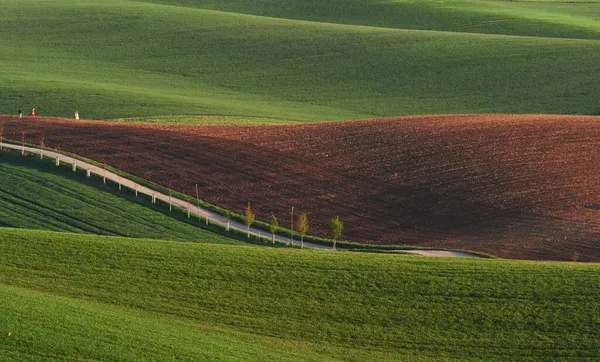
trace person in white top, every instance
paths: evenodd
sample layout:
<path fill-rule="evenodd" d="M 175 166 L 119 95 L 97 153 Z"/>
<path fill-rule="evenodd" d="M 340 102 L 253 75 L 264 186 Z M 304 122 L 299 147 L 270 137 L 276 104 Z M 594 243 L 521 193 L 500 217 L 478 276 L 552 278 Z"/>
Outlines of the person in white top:
<path fill-rule="evenodd" d="M 75 112 L 75 119 L 78 120 L 79 120 L 79 114 L 77 109 Z"/>

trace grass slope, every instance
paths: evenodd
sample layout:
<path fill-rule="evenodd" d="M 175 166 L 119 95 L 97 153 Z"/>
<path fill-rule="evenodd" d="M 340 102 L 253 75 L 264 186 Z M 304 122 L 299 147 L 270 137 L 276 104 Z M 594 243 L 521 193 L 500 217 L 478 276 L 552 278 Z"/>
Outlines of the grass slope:
<path fill-rule="evenodd" d="M 150 237 L 160 239 L 235 244 L 239 242 L 205 230 L 177 219 L 158 210 L 123 197 L 133 198 L 129 190 L 122 190 L 120 196 L 113 193 L 106 188 L 102 191 L 101 181 L 88 181 L 82 173 L 67 177 L 49 161 L 42 161 L 35 157 L 22 157 L 12 152 L 3 152 L 0 157 L 0 225 L 12 227 L 90 233 L 104 235 L 115 235 L 131 237 Z"/>
<path fill-rule="evenodd" d="M 261 117 L 305 121 L 359 118 L 405 114 L 458 113 L 599 113 L 596 98 L 600 88 L 593 75 L 598 73 L 600 44 L 596 39 L 598 4 L 574 5 L 569 13 L 531 33 L 518 30 L 531 28 L 529 20 L 514 20 L 517 24 L 496 33 L 578 37 L 588 39 L 507 36 L 383 28 L 282 19 L 187 7 L 131 1 L 80 1 L 2 0 L 0 20 L 0 68 L 0 113 L 15 113 L 18 108 L 37 108 L 40 115 L 71 116 L 77 107 L 84 118 L 121 118 L 181 114 L 229 115 L 239 117 Z M 529 16 L 534 18 L 548 12 L 551 18 L 561 12 L 548 10 L 558 4 L 519 4 L 498 10 L 500 2 L 477 2 L 466 8 L 463 2 L 445 4 L 459 20 L 443 12 L 436 16 L 440 3 L 429 11 L 416 3 L 388 3 L 382 5 L 399 6 L 398 11 L 374 10 L 364 20 L 356 21 L 368 6 L 379 7 L 369 1 L 362 5 L 352 2 L 358 9 L 348 15 L 349 22 L 373 25 L 379 13 L 386 11 L 399 26 L 408 18 L 414 23 L 432 23 L 429 28 L 454 31 L 459 30 L 443 24 L 472 19 L 474 10 L 495 15 L 502 10 L 514 15 L 522 12 L 522 7 L 530 7 Z M 296 13 L 295 18 L 316 20 L 299 8 L 313 6 L 320 15 L 325 6 L 340 14 L 348 2 L 332 1 L 318 5 L 312 1 L 305 6 L 297 2 L 286 11 Z M 252 2 L 227 2 L 222 6 L 233 11 L 275 15 Z M 215 2 L 187 2 L 193 5 L 220 8 Z M 412 7 L 412 12 L 403 12 L 404 5 Z M 481 19 L 485 24 L 489 15 L 482 15 Z M 338 16 L 340 22 L 347 18 L 345 14 Z"/>
<path fill-rule="evenodd" d="M 0 344 L 1 360 L 63 361 L 68 360 L 110 360 L 119 361 L 150 360 L 243 361 L 264 359 L 281 361 L 324 360 L 313 356 L 288 352 L 277 346 L 268 346 L 254 340 L 240 339 L 239 335 L 214 331 L 208 332 L 193 324 L 162 316 L 130 310 L 109 305 L 81 301 L 0 285 L 0 299 L 2 303 Z"/>
<path fill-rule="evenodd" d="M 141 0 L 147 2 L 258 15 L 271 17 L 344 24 L 371 26 L 400 29 L 411 29 L 530 36 L 600 39 L 600 25 L 596 20 L 600 15 L 600 1 L 561 1 L 553 0 L 529 1 L 434 0 L 390 0 L 386 1 L 372 0 L 336 0 L 316 1 L 294 0 L 263 0 L 258 2 L 245 0 Z"/>
<path fill-rule="evenodd" d="M 171 318 L 217 330 L 251 333 L 273 346 L 283 346 L 293 353 L 315 353 L 347 360 L 454 359 L 504 360 L 598 358 L 600 354 L 600 313 L 598 264 L 521 262 L 502 260 L 459 260 L 390 255 L 291 249 L 275 249 L 180 243 L 33 231 L 6 230 L 0 230 L 0 284 L 21 288 L 130 309 L 156 316 L 168 324 Z M 39 344 L 22 329 L 28 324 L 18 323 L 21 313 L 27 314 L 28 306 L 16 311 L 12 305 L 9 324 L 15 336 L 22 335 L 23 343 L 43 351 L 49 347 Z M 152 337 L 144 333 L 136 343 L 153 343 Z M 95 326 L 89 326 L 89 338 L 94 338 Z M 79 355 L 79 351 L 67 349 L 67 354 Z M 131 343 L 128 338 L 113 343 Z M 184 347 L 188 340 L 186 336 L 180 343 Z M 56 333 L 66 333 L 61 326 Z M 12 348 L 1 343 L 0 348 Z"/>
<path fill-rule="evenodd" d="M 272 118 L 250 117 L 222 116 L 178 116 L 173 115 L 169 116 L 155 116 L 143 117 L 121 118 L 109 120 L 114 122 L 129 123 L 137 123 L 158 124 L 167 125 L 174 124 L 197 125 L 271 125 L 288 124 L 291 122 L 285 120 Z"/>

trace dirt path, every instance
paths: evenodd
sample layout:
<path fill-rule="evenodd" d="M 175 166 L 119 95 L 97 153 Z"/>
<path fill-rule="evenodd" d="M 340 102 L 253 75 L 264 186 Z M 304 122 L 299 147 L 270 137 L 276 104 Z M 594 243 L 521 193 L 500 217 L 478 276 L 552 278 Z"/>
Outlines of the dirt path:
<path fill-rule="evenodd" d="M 179 207 L 185 210 L 189 209 L 190 213 L 210 220 L 210 222 L 226 225 L 228 220 L 223 216 L 191 204 L 186 201 L 164 194 L 92 164 L 71 157 L 54 151 L 43 150 L 43 155 L 58 160 L 57 163 L 65 163 L 73 165 L 73 170 L 80 169 L 84 169 L 89 174 L 94 174 L 133 190 L 137 190 L 138 193 L 145 194 L 153 198 Z M 437 250 L 407 250 L 400 252 L 430 256 L 461 257 L 479 257 L 478 255 L 464 252 Z M 40 154 L 41 149 L 3 142 L 1 147 L 24 151 L 27 153 Z M 244 232 L 248 231 L 246 225 L 233 220 L 229 220 L 230 228 Z M 256 237 L 268 237 L 268 232 L 251 227 L 250 234 Z M 331 247 L 305 241 L 303 244 L 306 247 L 322 249 L 331 249 Z M 276 235 L 275 240 L 282 242 L 291 242 L 291 238 Z M 293 240 L 293 244 L 300 245 L 300 240 Z"/>

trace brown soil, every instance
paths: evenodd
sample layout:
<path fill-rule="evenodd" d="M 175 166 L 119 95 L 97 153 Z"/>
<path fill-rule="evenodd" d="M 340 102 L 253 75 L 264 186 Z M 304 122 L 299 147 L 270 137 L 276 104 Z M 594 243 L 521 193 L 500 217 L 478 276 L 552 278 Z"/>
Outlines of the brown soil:
<path fill-rule="evenodd" d="M 371 243 L 420 245 L 473 250 L 510 258 L 558 260 L 570 260 L 575 252 L 580 255 L 579 260 L 600 261 L 600 209 L 600 169 L 600 117 L 529 115 L 457 115 L 451 116 L 430 116 L 318 124 L 278 126 L 163 126 L 122 124 L 55 119 L 2 116 L 5 137 L 19 141 L 24 131 L 26 142 L 38 143 L 42 134 L 46 145 L 110 164 L 127 172 L 193 195 L 195 183 L 199 185 L 202 199 L 241 213 L 248 201 L 256 209 L 258 219 L 267 220 L 272 210 L 280 219 L 280 225 L 289 226 L 290 208 L 309 213 L 310 233 L 325 236 L 330 218 L 338 214 L 344 222 L 344 239 Z"/>

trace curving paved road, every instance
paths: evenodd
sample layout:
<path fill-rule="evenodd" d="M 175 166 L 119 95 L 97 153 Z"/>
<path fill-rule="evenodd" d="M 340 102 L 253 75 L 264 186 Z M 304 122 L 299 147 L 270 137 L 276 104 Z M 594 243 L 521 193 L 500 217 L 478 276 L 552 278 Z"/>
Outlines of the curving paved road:
<path fill-rule="evenodd" d="M 18 150 L 28 153 L 39 154 L 43 152 L 43 156 L 55 159 L 57 163 L 65 163 L 73 165 L 74 172 L 77 168 L 86 170 L 88 176 L 93 173 L 143 194 L 148 195 L 156 200 L 161 200 L 165 202 L 189 211 L 190 213 L 207 219 L 211 222 L 226 225 L 228 220 L 225 217 L 187 202 L 183 200 L 161 193 L 97 166 L 88 163 L 57 152 L 9 143 L 5 141 L 0 141 L 0 147 Z M 479 257 L 474 254 L 464 252 L 460 252 L 436 250 L 405 250 L 397 252 L 431 256 Z M 238 230 L 243 232 L 247 232 L 246 225 L 231 219 L 229 228 Z M 250 234 L 259 237 L 264 237 L 270 239 L 270 233 L 251 227 Z M 331 247 L 304 241 L 304 247 L 323 249 L 331 249 Z M 282 242 L 290 242 L 291 238 L 276 235 L 275 240 Z M 300 245 L 300 240 L 293 240 L 294 244 Z"/>
<path fill-rule="evenodd" d="M 159 192 L 97 166 L 74 158 L 54 151 L 40 149 L 31 147 L 8 143 L 4 141 L 0 144 L 4 148 L 8 148 L 23 151 L 27 153 L 40 154 L 42 151 L 44 157 L 50 157 L 58 161 L 56 163 L 65 163 L 73 165 L 74 172 L 77 168 L 84 169 L 88 174 L 95 174 L 117 183 L 143 194 L 153 197 L 157 200 L 161 200 L 167 203 L 171 202 L 173 206 L 177 206 L 185 210 L 189 210 L 191 214 L 197 215 L 203 218 L 208 218 L 210 222 L 226 225 L 227 221 L 226 217 L 194 205 L 185 201 Z M 264 237 L 270 239 L 272 235 L 268 232 L 251 227 L 250 234 L 257 237 Z M 240 230 L 238 231 L 247 232 L 247 228 L 245 224 L 230 219 L 230 228 Z M 313 248 L 326 249 L 330 249 L 331 247 L 304 241 L 304 246 Z M 276 235 L 275 240 L 283 242 L 290 242 L 291 238 Z M 300 240 L 294 240 L 295 244 L 300 245 Z"/>

